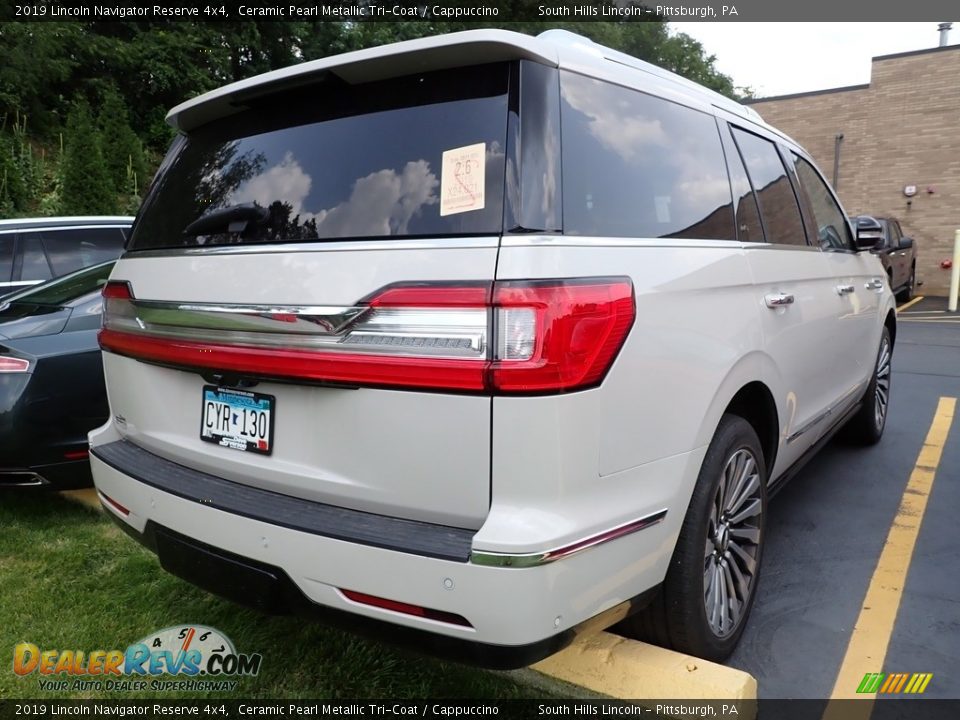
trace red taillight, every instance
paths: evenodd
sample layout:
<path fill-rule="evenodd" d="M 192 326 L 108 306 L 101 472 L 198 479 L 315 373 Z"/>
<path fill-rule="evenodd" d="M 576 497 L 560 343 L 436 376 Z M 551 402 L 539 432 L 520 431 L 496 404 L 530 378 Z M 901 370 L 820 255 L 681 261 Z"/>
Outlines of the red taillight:
<path fill-rule="evenodd" d="M 342 589 L 339 591 L 351 601 L 400 613 L 466 627 L 473 627 L 464 617 L 456 614 L 428 608 L 348 590 Z"/>
<path fill-rule="evenodd" d="M 10 357 L 0 357 L 0 373 L 24 373 L 29 371 L 30 364 L 28 360 Z"/>
<path fill-rule="evenodd" d="M 594 386 L 602 380 L 620 349 L 634 321 L 634 302 L 631 282 L 625 279 L 611 280 L 581 280 L 528 283 L 505 282 L 496 284 L 494 298 L 498 321 L 498 354 L 492 368 L 491 387 L 502 393 L 536 393 L 566 391 Z"/>
<path fill-rule="evenodd" d="M 173 366 L 352 385 L 498 394 L 546 394 L 584 389 L 600 384 L 622 345 L 635 318 L 632 284 L 628 278 L 588 278 L 566 280 L 477 282 L 449 284 L 415 283 L 388 286 L 357 307 L 349 324 L 324 331 L 322 321 L 304 331 L 304 316 L 271 305 L 267 311 L 191 303 L 187 306 L 161 302 L 137 303 L 128 284 L 111 282 L 103 290 L 107 299 L 100 345 L 107 351 Z M 253 314 L 256 330 L 237 329 L 239 320 L 248 325 Z M 243 313 L 243 317 L 223 320 L 225 313 Z"/>
<path fill-rule="evenodd" d="M 103 349 L 123 355 L 174 366 L 253 374 L 261 376 L 298 379 L 352 385 L 478 391 L 484 389 L 484 362 L 469 363 L 451 359 L 393 357 L 386 355 L 369 355 L 317 352 L 305 349 L 266 348 L 185 341 L 125 333 L 106 328 L 100 331 L 99 340 Z"/>
<path fill-rule="evenodd" d="M 134 297 L 128 281 L 109 281 L 103 288 L 101 294 L 104 299 L 109 299 L 130 300 Z"/>

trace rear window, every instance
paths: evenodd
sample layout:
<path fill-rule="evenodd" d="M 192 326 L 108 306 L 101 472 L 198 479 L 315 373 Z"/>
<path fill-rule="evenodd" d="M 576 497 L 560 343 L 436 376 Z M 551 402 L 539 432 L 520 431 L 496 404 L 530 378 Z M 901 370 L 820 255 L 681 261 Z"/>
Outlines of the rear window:
<path fill-rule="evenodd" d="M 503 214 L 504 154 L 508 112 L 508 64 L 492 65 L 438 72 L 353 86 L 330 74 L 308 87 L 265 98 L 243 112 L 190 133 L 153 186 L 132 234 L 130 250 L 158 248 L 362 238 L 500 234 Z"/>

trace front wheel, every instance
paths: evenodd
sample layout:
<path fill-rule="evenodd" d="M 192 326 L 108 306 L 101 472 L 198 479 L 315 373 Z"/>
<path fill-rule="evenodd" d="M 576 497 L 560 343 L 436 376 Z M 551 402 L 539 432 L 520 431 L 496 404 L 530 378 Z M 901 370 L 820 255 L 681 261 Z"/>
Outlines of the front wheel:
<path fill-rule="evenodd" d="M 864 445 L 874 445 L 882 438 L 887 417 L 891 386 L 892 341 L 888 328 L 884 327 L 882 333 L 874 371 L 858 412 L 850 421 L 846 429 L 847 438 Z"/>
<path fill-rule="evenodd" d="M 767 473 L 760 443 L 752 426 L 739 416 L 725 414 L 707 451 L 664 583 L 650 606 L 621 624 L 621 631 L 628 635 L 713 661 L 723 661 L 732 653 L 743 631 L 756 594 L 763 547 L 767 497 Z"/>

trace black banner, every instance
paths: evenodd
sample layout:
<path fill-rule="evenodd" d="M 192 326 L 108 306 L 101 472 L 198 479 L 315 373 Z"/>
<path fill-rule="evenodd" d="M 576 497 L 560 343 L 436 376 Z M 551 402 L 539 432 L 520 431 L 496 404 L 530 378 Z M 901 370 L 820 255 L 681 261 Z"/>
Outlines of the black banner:
<path fill-rule="evenodd" d="M 574 0 L 445 0 L 425 2 L 416 0 L 343 0 L 328 2 L 304 0 L 81 0 L 3 0 L 0 4 L 0 21 L 42 22 L 57 21 L 161 20 L 203 22 L 255 20 L 284 21 L 310 20 L 321 21 L 423 22 L 452 21 L 472 23 L 543 21 L 573 22 L 670 20 L 699 21 L 939 21 L 956 9 L 956 0 L 913 0 L 908 4 L 895 0 L 871 0 L 868 6 L 855 3 L 837 3 L 833 0 L 806 0 L 802 3 L 774 2 L 758 0 L 607 0 L 578 2 Z"/>
<path fill-rule="evenodd" d="M 168 718 L 308 718 L 368 720 L 376 718 L 440 718 L 444 720 L 556 718 L 606 719 L 625 718 L 724 718 L 742 720 L 821 720 L 826 713 L 831 718 L 853 718 L 877 720 L 955 720 L 960 714 L 960 700 L 941 700 L 920 698 L 865 700 L 766 700 L 637 700 L 633 701 L 539 700 L 510 701 L 404 700 L 130 700 L 0 700 L 0 720 L 64 718 Z"/>

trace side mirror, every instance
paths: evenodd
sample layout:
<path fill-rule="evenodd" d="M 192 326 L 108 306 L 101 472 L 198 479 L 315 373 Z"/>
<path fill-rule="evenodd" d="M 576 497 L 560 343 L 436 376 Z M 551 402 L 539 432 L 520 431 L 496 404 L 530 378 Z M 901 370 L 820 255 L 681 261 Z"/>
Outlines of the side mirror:
<path fill-rule="evenodd" d="M 870 216 L 859 216 L 855 218 L 856 236 L 856 246 L 859 251 L 870 250 L 875 249 L 883 240 L 883 230 L 880 222 Z"/>
<path fill-rule="evenodd" d="M 903 236 L 905 237 L 901 237 L 899 248 L 902 249 L 909 249 L 914 246 L 914 242 L 912 238 Z"/>

